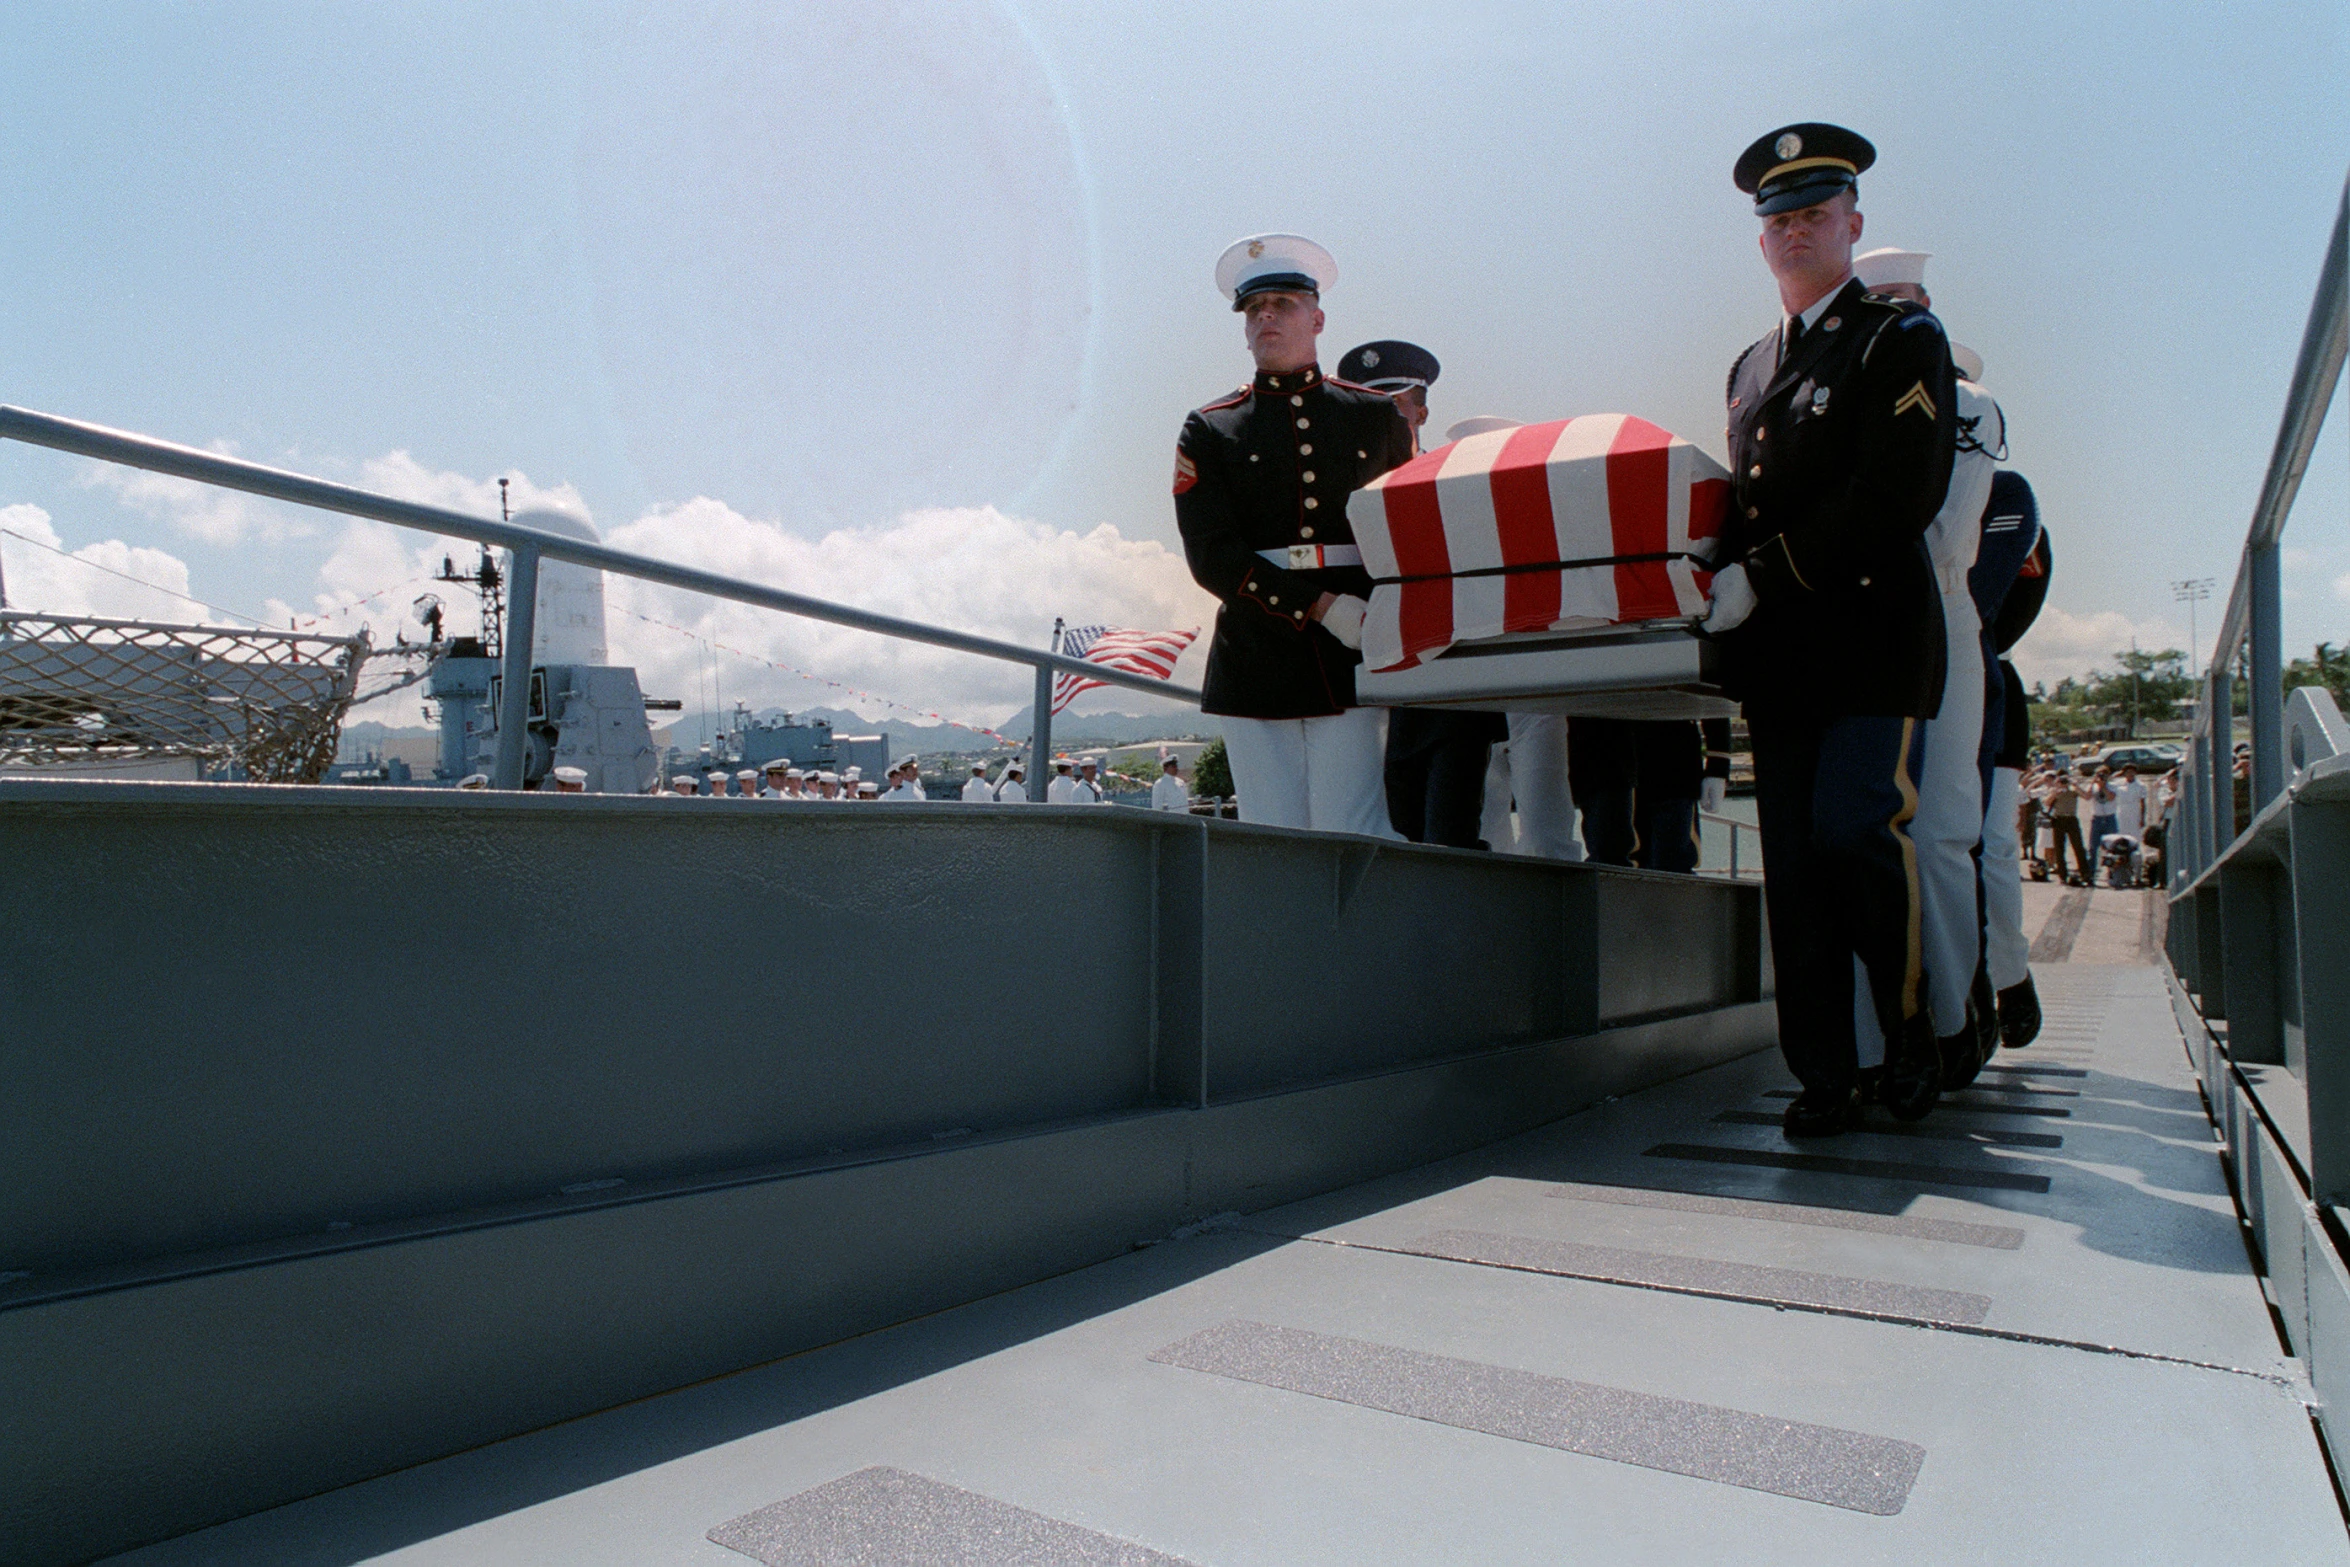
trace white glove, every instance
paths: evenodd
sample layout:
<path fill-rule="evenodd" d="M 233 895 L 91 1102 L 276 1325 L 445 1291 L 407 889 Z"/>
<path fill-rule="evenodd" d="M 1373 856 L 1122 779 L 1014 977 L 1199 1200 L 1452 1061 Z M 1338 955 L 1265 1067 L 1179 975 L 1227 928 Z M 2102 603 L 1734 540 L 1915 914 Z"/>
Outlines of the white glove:
<path fill-rule="evenodd" d="M 1712 582 L 1712 606 L 1701 627 L 1706 633 L 1719 634 L 1734 629 L 1749 617 L 1757 605 L 1757 599 L 1742 564 L 1732 564 L 1714 575 Z"/>
<path fill-rule="evenodd" d="M 1321 624 L 1347 648 L 1359 650 L 1362 642 L 1362 630 L 1369 607 L 1366 600 L 1350 595 L 1340 595 L 1323 615 Z"/>
<path fill-rule="evenodd" d="M 1727 796 L 1727 780 L 1711 776 L 1701 779 L 1700 807 L 1706 814 L 1719 814 L 1723 809 Z"/>

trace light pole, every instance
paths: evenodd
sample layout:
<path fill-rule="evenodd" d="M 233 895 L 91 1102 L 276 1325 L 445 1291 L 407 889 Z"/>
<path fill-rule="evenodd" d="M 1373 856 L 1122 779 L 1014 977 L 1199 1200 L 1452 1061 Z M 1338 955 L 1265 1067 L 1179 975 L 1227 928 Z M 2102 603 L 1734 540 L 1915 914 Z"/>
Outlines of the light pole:
<path fill-rule="evenodd" d="M 2214 578 L 2178 580 L 2172 583 L 2174 601 L 2186 602 L 2190 615 L 2190 641 L 2189 654 L 2191 679 L 2196 676 L 2199 639 L 2196 627 L 2197 615 L 2195 605 L 2209 597 L 2214 585 Z"/>

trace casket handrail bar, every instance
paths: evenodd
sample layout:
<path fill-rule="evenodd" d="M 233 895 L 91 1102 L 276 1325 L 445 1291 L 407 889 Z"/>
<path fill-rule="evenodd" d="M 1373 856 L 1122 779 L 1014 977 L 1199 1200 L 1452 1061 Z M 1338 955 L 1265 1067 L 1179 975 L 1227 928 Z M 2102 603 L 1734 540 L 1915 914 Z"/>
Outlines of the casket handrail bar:
<path fill-rule="evenodd" d="M 2236 839 L 2232 782 L 2234 667 L 2239 651 L 2246 651 L 2251 760 L 2250 805 L 2254 817 L 2286 788 L 2282 678 L 2280 540 L 2350 352 L 2350 179 L 2346 177 L 2272 451 L 2193 719 L 2184 819 L 2188 839 L 2172 857 L 2174 885 L 2182 887 L 2222 857 Z"/>
<path fill-rule="evenodd" d="M 1203 698 L 1197 690 L 1082 659 L 849 606 L 525 526 L 414 502 L 125 431 L 12 406 L 0 406 L 0 437 L 294 504 L 505 548 L 512 553 L 504 690 L 498 719 L 501 744 L 493 786 L 520 788 L 522 751 L 503 742 L 524 728 L 539 560 L 554 559 L 797 616 L 1031 667 L 1035 672 L 1034 730 L 1030 748 L 1039 759 L 1049 754 L 1053 675 L 1065 673 L 1197 706 Z M 1031 766 L 1031 799 L 1042 799 L 1047 768 Z"/>

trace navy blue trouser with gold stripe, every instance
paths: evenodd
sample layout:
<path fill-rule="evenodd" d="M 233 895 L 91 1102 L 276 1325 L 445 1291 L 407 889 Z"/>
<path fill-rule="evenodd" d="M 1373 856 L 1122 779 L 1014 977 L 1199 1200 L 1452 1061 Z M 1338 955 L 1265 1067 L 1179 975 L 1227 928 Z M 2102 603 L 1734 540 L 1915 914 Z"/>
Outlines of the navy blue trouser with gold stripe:
<path fill-rule="evenodd" d="M 1925 722 L 1917 719 L 1820 715 L 1795 706 L 1755 701 L 1747 704 L 1782 1050 L 1804 1088 L 1833 1092 L 1852 1086 L 1857 1074 L 1853 1021 L 1855 956 L 1869 975 L 1875 1006 L 1888 1042 L 1900 1038 L 1903 1022 L 1925 1007 L 1916 851 L 1905 830 L 1917 807 L 1915 779 L 1922 764 Z"/>

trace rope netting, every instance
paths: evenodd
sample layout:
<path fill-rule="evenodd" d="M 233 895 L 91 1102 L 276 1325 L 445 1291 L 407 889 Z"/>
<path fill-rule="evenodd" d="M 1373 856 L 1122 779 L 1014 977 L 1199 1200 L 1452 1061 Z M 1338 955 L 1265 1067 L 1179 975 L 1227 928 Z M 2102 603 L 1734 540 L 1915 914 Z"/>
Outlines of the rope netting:
<path fill-rule="evenodd" d="M 359 695 L 359 674 L 371 651 L 369 638 L 42 614 L 0 609 L 0 765 L 186 756 L 239 765 L 252 781 L 316 782 L 334 759 L 344 716 Z"/>

